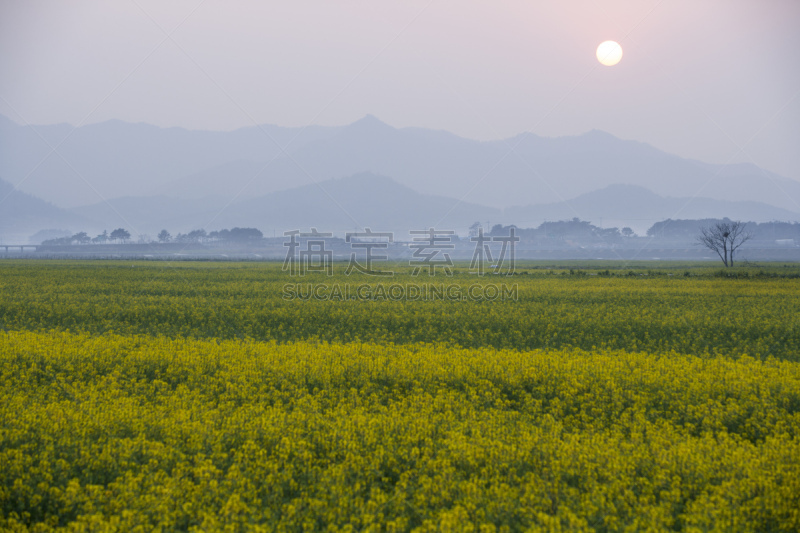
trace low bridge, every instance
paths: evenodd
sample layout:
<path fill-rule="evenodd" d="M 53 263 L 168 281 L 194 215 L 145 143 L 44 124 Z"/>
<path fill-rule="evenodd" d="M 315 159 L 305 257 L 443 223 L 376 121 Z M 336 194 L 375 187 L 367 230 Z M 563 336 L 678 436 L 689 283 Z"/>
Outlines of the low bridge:
<path fill-rule="evenodd" d="M 4 249 L 4 251 L 7 255 L 11 251 L 15 252 L 18 250 L 22 254 L 26 249 L 33 252 L 37 251 L 39 245 L 36 245 L 0 244 L 0 249 Z"/>

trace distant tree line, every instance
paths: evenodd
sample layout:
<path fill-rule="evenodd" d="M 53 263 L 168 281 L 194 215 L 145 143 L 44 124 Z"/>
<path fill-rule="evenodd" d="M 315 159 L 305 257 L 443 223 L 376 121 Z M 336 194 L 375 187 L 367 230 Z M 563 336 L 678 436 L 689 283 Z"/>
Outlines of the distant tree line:
<path fill-rule="evenodd" d="M 613 244 L 625 242 L 624 240 L 635 236 L 635 232 L 630 227 L 618 228 L 602 228 L 576 217 L 566 221 L 544 222 L 535 228 L 519 228 L 513 225 L 506 226 L 495 224 L 487 235 L 496 236 L 508 235 L 511 228 L 515 228 L 515 235 L 519 236 L 522 241 L 535 244 L 555 244 L 560 243 L 569 244 L 573 243 L 580 244 Z M 470 236 L 475 236 L 481 225 L 477 222 L 470 227 Z"/>
<path fill-rule="evenodd" d="M 118 228 L 109 233 L 105 230 L 100 234 L 95 237 L 91 237 L 85 232 L 80 232 L 76 233 L 71 236 L 45 240 L 41 243 L 44 245 L 78 245 L 99 244 L 116 243 L 128 243 L 131 237 L 130 233 L 123 228 Z"/>
<path fill-rule="evenodd" d="M 737 224 L 736 228 L 739 233 L 748 235 L 748 241 L 774 243 L 778 241 L 800 243 L 800 222 L 768 222 L 764 223 L 746 222 L 736 223 L 727 218 L 723 219 L 701 219 L 675 220 L 669 219 L 655 223 L 647 231 L 645 237 L 651 240 L 668 241 L 675 243 L 690 244 L 696 242 L 703 229 L 714 227 L 719 224 L 726 225 Z M 570 220 L 551 222 L 544 222 L 535 228 L 521 228 L 514 226 L 516 235 L 524 242 L 541 245 L 563 243 L 574 243 L 583 245 L 600 244 L 617 244 L 638 236 L 631 228 L 601 228 L 577 217 Z M 487 235 L 507 235 L 511 226 L 495 224 Z M 482 226 L 478 221 L 470 227 L 470 235 L 474 237 Z"/>
<path fill-rule="evenodd" d="M 720 223 L 733 223 L 729 218 L 722 219 L 676 220 L 669 219 L 656 223 L 647 230 L 647 236 L 656 239 L 688 241 L 694 241 L 702 228 L 708 228 Z M 800 222 L 768 222 L 764 223 L 746 222 L 743 229 L 753 235 L 753 239 L 761 241 L 792 240 L 800 243 Z"/>
<path fill-rule="evenodd" d="M 263 233 L 259 230 L 255 228 L 243 228 L 235 227 L 231 229 L 224 229 L 208 233 L 203 229 L 193 230 L 185 234 L 179 233 L 173 238 L 167 230 L 162 230 L 159 234 L 157 239 L 161 242 L 196 243 L 223 242 L 252 242 L 257 241 L 263 238 Z"/>
<path fill-rule="evenodd" d="M 243 228 L 235 227 L 231 229 L 224 229 L 207 233 L 204 229 L 193 230 L 185 234 L 179 233 L 174 237 L 165 229 L 158 234 L 157 239 L 159 243 L 200 243 L 223 242 L 254 242 L 263 238 L 262 232 L 254 228 Z M 103 244 L 127 244 L 131 242 L 131 234 L 123 228 L 117 228 L 110 233 L 106 230 L 94 237 L 90 237 L 86 232 L 81 232 L 68 236 L 41 241 L 43 245 L 53 246 Z M 138 238 L 140 243 L 153 242 L 149 237 L 142 235 Z"/>
<path fill-rule="evenodd" d="M 617 228 L 603 228 L 576 217 L 570 220 L 544 222 L 535 228 L 521 228 L 516 226 L 495 224 L 486 235 L 491 236 L 508 235 L 510 227 L 514 227 L 516 236 L 526 243 L 545 246 L 550 245 L 614 245 L 632 241 L 639 236 L 629 227 Z M 234 228 L 208 232 L 203 229 L 197 229 L 173 236 L 166 228 L 157 234 L 157 243 L 191 243 L 202 244 L 225 243 L 253 243 L 263 239 L 263 233 L 257 228 Z M 719 223 L 732 223 L 729 218 L 721 219 L 666 220 L 655 223 L 646 231 L 646 239 L 689 244 L 696 242 L 702 229 L 711 227 Z M 755 242 L 800 243 L 800 222 L 770 222 L 764 223 L 744 222 L 741 229 Z M 105 231 L 92 238 L 85 231 L 68 236 L 43 240 L 42 245 L 126 244 L 131 242 L 131 234 L 123 228 L 117 228 L 111 232 Z M 470 236 L 476 236 L 483 226 L 478 221 L 469 227 Z M 141 234 L 138 238 L 139 243 L 153 242 L 152 238 Z"/>

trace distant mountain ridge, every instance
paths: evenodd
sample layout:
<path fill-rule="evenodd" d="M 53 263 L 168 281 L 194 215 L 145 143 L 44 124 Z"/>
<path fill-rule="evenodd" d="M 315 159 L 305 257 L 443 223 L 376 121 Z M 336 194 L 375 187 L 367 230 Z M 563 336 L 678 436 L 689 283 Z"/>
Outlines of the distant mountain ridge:
<path fill-rule="evenodd" d="M 384 230 L 408 229 L 442 223 L 462 232 L 474 221 L 534 226 L 544 221 L 578 217 L 602 226 L 630 226 L 640 232 L 662 218 L 729 218 L 758 221 L 798 220 L 800 211 L 800 182 L 778 176 L 750 164 L 716 165 L 680 158 L 640 142 L 623 140 L 596 129 L 578 136 L 547 138 L 525 133 L 505 140 L 484 142 L 466 139 L 448 132 L 414 128 L 396 129 L 369 115 L 349 125 L 338 127 L 285 128 L 265 125 L 224 132 L 195 131 L 113 121 L 73 128 L 69 125 L 21 126 L 0 115 L 0 172 L 8 198 L 0 207 L 0 237 L 45 229 L 98 230 L 130 225 L 132 231 L 150 234 L 166 227 L 171 232 L 239 226 L 257 227 L 268 233 L 316 225 L 343 232 L 358 226 L 385 226 Z"/>
<path fill-rule="evenodd" d="M 584 194 L 564 202 L 514 207 L 504 210 L 504 218 L 521 227 L 536 227 L 544 221 L 566 220 L 575 217 L 589 221 L 601 227 L 631 227 L 642 235 L 654 222 L 671 218 L 692 219 L 734 217 L 739 220 L 759 222 L 800 220 L 800 213 L 774 207 L 763 203 L 750 201 L 727 201 L 701 197 L 679 198 L 663 197 L 641 186 L 616 184 Z"/>
<path fill-rule="evenodd" d="M 92 220 L 101 225 L 105 220 L 127 221 L 135 231 L 153 234 L 164 228 L 174 232 L 195 229 L 214 229 L 232 227 L 256 227 L 269 236 L 296 229 L 306 231 L 312 227 L 341 234 L 369 226 L 376 231 L 391 231 L 407 234 L 408 230 L 430 227 L 466 228 L 476 220 L 500 220 L 500 209 L 460 202 L 456 199 L 421 194 L 387 177 L 368 173 L 354 175 L 301 186 L 230 204 L 214 204 L 210 198 L 191 200 L 172 201 L 165 196 L 119 198 L 107 202 L 70 209 L 71 213 Z"/>
<path fill-rule="evenodd" d="M 92 204 L 102 200 L 131 195 L 147 195 L 159 185 L 208 168 L 239 160 L 266 160 L 280 155 L 286 147 L 331 135 L 335 129 L 313 126 L 303 130 L 266 125 L 243 128 L 229 132 L 194 131 L 181 128 L 163 128 L 141 123 L 133 124 L 115 120 L 73 128 L 66 124 L 39 126 L 21 126 L 0 115 L 0 176 L 14 184 L 24 180 L 21 189 L 64 207 Z M 55 147 L 60 155 L 52 154 Z"/>
<path fill-rule="evenodd" d="M 73 128 L 66 125 L 24 127 L 0 116 L 0 176 L 15 184 L 31 173 L 20 188 L 66 208 L 118 197 L 164 195 L 182 198 L 206 196 L 249 199 L 307 184 L 367 172 L 384 175 L 423 194 L 454 197 L 500 209 L 514 205 L 551 203 L 569 199 L 614 184 L 640 185 L 664 197 L 705 197 L 728 201 L 757 201 L 792 211 L 800 211 L 800 182 L 774 174 L 753 165 L 716 165 L 680 158 L 643 143 L 619 139 L 596 129 L 581 135 L 550 138 L 524 133 L 505 140 L 482 142 L 462 138 L 450 133 L 416 128 L 396 129 L 369 115 L 349 125 L 338 127 L 285 128 L 265 125 L 226 132 L 194 131 L 112 121 Z M 57 152 L 41 162 L 52 150 L 39 136 L 55 146 L 64 139 Z"/>
<path fill-rule="evenodd" d="M 342 235 L 346 232 L 365 227 L 378 231 L 392 231 L 406 236 L 409 230 L 430 227 L 455 230 L 462 234 L 476 221 L 484 225 L 514 224 L 520 227 L 536 227 L 544 221 L 568 220 L 577 217 L 603 227 L 631 227 L 641 235 L 655 222 L 669 218 L 704 218 L 706 212 L 720 218 L 734 212 L 743 220 L 762 222 L 776 220 L 799 220 L 799 214 L 755 202 L 730 202 L 701 198 L 664 198 L 642 187 L 626 185 L 610 186 L 564 202 L 514 207 L 502 210 L 488 206 L 463 202 L 457 198 L 421 194 L 387 177 L 366 172 L 275 192 L 257 198 L 218 204 L 211 198 L 177 201 L 164 196 L 122 198 L 68 210 L 81 218 L 95 221 L 97 227 L 128 226 L 135 232 L 153 234 L 164 228 L 172 232 L 200 229 L 212 230 L 228 227 L 256 227 L 268 235 L 279 235 L 292 229 L 307 230 L 312 227 Z"/>
<path fill-rule="evenodd" d="M 368 227 L 376 231 L 393 231 L 399 239 L 408 238 L 408 230 L 430 227 L 454 230 L 463 235 L 474 221 L 486 226 L 497 224 L 514 224 L 520 227 L 536 227 L 544 221 L 568 220 L 576 217 L 602 227 L 631 227 L 641 235 L 655 222 L 671 218 L 720 218 L 733 213 L 742 220 L 761 222 L 776 220 L 791 221 L 800 219 L 798 214 L 756 202 L 730 202 L 701 198 L 664 198 L 642 187 L 626 185 L 614 185 L 582 195 L 565 202 L 512 207 L 504 210 L 461 201 L 457 198 L 421 194 L 388 177 L 366 173 L 309 184 L 247 200 L 221 202 L 215 198 L 178 199 L 162 196 L 117 198 L 91 205 L 65 210 L 14 189 L 11 185 L 0 180 L 0 198 L 8 195 L 0 208 L 0 239 L 6 242 L 26 243 L 28 237 L 41 229 L 57 229 L 71 232 L 86 231 L 93 234 L 119 227 L 128 228 L 137 239 L 141 234 L 153 237 L 163 228 L 175 234 L 196 229 L 215 230 L 228 227 L 256 227 L 271 237 L 292 229 L 307 230 L 312 227 L 342 235 L 346 232 Z"/>
<path fill-rule="evenodd" d="M 32 195 L 18 191 L 9 183 L 0 178 L 0 243 L 21 244 L 28 244 L 28 237 L 43 229 L 62 229 L 71 227 L 91 226 L 93 222 L 75 213 L 71 213 Z"/>

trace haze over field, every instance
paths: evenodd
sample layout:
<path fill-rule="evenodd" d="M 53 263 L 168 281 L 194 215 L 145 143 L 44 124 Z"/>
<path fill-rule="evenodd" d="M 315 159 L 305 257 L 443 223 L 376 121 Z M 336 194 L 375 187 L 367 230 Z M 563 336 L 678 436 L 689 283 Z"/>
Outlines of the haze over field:
<path fill-rule="evenodd" d="M 241 226 L 259 227 L 267 235 L 310 225 L 339 233 L 369 226 L 398 232 L 438 224 L 464 233 L 473 221 L 534 226 L 545 220 L 580 218 L 601 226 L 630 226 L 640 233 L 663 218 L 733 218 L 756 221 L 800 221 L 800 65 L 792 55 L 799 49 L 800 6 L 795 2 L 586 2 L 535 5 L 519 2 L 300 2 L 276 6 L 250 2 L 233 5 L 199 2 L 72 3 L 6 2 L 0 11 L 0 111 L 0 240 L 23 242 L 40 229 L 91 232 L 125 226 L 135 235 Z M 616 40 L 624 52 L 615 66 L 602 66 L 594 55 L 598 43 Z"/>
<path fill-rule="evenodd" d="M 0 531 L 151 531 L 305 530 L 469 531 L 800 531 L 800 9 L 800 0 L 0 0 Z"/>

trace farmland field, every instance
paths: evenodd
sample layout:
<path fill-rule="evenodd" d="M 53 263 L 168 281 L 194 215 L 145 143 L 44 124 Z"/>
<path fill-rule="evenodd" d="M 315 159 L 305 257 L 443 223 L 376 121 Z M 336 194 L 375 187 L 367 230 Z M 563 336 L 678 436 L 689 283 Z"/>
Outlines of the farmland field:
<path fill-rule="evenodd" d="M 407 267 L 392 278 L 316 274 L 290 279 L 276 263 L 4 261 L 0 270 L 0 530 L 409 531 L 798 531 L 800 520 L 800 266 L 739 267 L 723 272 L 706 264 L 521 264 L 516 275 L 475 277 L 459 266 L 453 276 L 412 277 Z M 428 285 L 423 294 L 411 299 L 408 286 Z"/>

